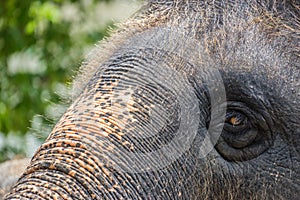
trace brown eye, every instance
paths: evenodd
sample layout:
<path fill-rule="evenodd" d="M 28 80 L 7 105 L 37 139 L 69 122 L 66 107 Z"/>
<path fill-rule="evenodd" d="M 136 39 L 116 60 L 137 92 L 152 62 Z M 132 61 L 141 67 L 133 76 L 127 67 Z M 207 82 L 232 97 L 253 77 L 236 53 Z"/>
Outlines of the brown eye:
<path fill-rule="evenodd" d="M 226 119 L 225 122 L 230 125 L 234 127 L 237 126 L 241 126 L 246 124 L 247 123 L 247 119 L 246 116 L 241 113 L 233 111 L 229 111 L 226 115 Z"/>
<path fill-rule="evenodd" d="M 237 126 L 241 124 L 242 121 L 237 117 L 231 117 L 229 120 L 229 121 L 233 126 Z"/>

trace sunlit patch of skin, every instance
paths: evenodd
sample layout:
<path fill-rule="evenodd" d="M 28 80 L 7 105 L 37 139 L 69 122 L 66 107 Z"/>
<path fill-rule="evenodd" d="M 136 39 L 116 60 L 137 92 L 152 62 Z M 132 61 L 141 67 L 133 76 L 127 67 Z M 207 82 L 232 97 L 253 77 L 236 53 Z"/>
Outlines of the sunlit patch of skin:
<path fill-rule="evenodd" d="M 89 134 L 94 133 L 99 136 L 106 137 L 113 134 L 117 139 L 121 141 L 124 134 L 134 131 L 135 125 L 139 121 L 136 117 L 137 115 L 147 119 L 149 116 L 149 112 L 156 107 L 152 102 L 146 103 L 143 101 L 150 97 L 145 96 L 141 90 L 137 90 L 134 86 L 130 86 L 125 89 L 120 89 L 122 86 L 119 81 L 112 80 L 109 82 L 100 79 L 96 84 L 97 89 L 92 91 L 86 90 L 79 100 L 72 105 L 54 130 L 54 132 L 63 129 L 67 130 L 69 128 L 78 132 Z M 122 144 L 130 149 L 134 148 L 132 144 L 127 141 L 122 141 Z"/>

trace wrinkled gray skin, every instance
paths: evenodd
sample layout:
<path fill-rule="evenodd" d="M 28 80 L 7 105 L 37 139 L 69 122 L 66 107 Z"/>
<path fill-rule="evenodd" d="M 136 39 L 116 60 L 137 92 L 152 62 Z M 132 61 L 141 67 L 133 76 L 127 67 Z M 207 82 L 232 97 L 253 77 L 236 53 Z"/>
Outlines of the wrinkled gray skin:
<path fill-rule="evenodd" d="M 299 26 L 299 1 L 238 1 L 222 0 L 210 1 L 176 0 L 158 1 L 152 0 L 140 12 L 121 27 L 108 41 L 92 52 L 89 60 L 83 65 L 81 73 L 74 83 L 74 101 L 55 127 L 46 141 L 35 154 L 30 165 L 6 198 L 39 199 L 297 199 L 300 195 L 300 172 L 299 167 L 300 137 Z"/>

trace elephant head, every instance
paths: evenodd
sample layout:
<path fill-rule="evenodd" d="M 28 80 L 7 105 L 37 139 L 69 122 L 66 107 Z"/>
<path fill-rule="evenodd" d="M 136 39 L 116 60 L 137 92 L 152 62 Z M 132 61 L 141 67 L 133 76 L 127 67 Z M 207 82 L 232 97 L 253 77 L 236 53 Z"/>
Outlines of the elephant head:
<path fill-rule="evenodd" d="M 25 171 L 6 199 L 22 198 L 27 199 L 295 199 L 300 196 L 299 146 L 300 136 L 299 27 L 299 3 L 295 1 L 221 1 L 151 0 L 134 16 L 125 23 L 105 42 L 90 54 L 90 58 L 83 64 L 81 72 L 74 84 L 74 100 L 67 111 L 58 122 L 45 142 L 38 150 Z"/>

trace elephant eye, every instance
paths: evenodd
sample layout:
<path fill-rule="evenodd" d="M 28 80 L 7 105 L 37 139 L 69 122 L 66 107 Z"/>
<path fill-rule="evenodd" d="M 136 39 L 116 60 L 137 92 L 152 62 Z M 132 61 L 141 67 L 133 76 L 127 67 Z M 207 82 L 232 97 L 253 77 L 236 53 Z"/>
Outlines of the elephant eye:
<path fill-rule="evenodd" d="M 246 116 L 241 113 L 233 111 L 229 111 L 228 113 L 227 111 L 225 122 L 230 125 L 234 127 L 239 126 L 245 125 L 247 122 L 247 120 Z"/>
<path fill-rule="evenodd" d="M 233 138 L 235 137 L 238 142 L 239 139 L 237 138 L 243 137 L 251 127 L 251 124 L 247 116 L 241 112 L 239 111 L 232 110 L 228 110 L 226 114 L 226 116 L 224 126 L 224 131 L 228 137 L 232 138 L 231 140 L 235 139 Z M 235 146 L 234 142 L 232 145 Z"/>
<path fill-rule="evenodd" d="M 226 115 L 225 121 L 222 132 L 218 141 L 216 145 L 216 150 L 226 159 L 230 161 L 239 161 L 252 159 L 256 157 L 262 153 L 271 146 L 270 138 L 271 132 L 267 127 L 267 123 L 262 116 L 255 112 L 244 106 L 235 106 L 232 108 L 228 108 Z"/>
<path fill-rule="evenodd" d="M 221 135 L 226 143 L 230 146 L 234 148 L 241 148 L 245 147 L 249 145 L 253 142 L 256 137 L 257 131 L 252 126 L 250 122 L 246 116 L 242 113 L 238 111 L 230 110 L 228 111 L 227 112 L 224 127 L 224 129 Z"/>

